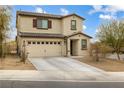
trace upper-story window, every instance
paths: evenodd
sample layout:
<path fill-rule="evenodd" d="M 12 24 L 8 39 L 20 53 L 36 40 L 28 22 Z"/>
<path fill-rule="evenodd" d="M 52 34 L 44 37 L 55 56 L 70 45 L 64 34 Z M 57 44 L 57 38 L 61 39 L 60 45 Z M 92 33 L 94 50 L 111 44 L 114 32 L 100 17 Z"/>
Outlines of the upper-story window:
<path fill-rule="evenodd" d="M 76 20 L 71 20 L 71 30 L 76 30 Z"/>
<path fill-rule="evenodd" d="M 37 22 L 37 28 L 46 29 L 48 29 L 48 20 L 44 19 L 38 19 Z"/>
<path fill-rule="evenodd" d="M 33 28 L 44 29 L 51 29 L 52 27 L 52 21 L 47 19 L 33 19 Z"/>

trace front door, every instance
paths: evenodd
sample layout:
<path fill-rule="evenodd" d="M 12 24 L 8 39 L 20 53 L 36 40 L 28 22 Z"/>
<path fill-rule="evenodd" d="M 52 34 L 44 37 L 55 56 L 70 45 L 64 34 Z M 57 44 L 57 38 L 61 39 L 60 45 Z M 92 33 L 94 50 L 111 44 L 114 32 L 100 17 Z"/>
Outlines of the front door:
<path fill-rule="evenodd" d="M 73 41 L 71 39 L 70 44 L 70 53 L 72 57 L 73 55 Z"/>
<path fill-rule="evenodd" d="M 70 52 L 71 56 L 77 56 L 78 54 L 78 40 L 70 40 Z"/>

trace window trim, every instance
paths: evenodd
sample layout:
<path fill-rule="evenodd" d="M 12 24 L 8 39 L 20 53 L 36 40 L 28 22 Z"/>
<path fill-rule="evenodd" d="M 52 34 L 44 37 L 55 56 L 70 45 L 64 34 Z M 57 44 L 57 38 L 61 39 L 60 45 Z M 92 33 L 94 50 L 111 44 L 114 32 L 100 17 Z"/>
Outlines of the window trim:
<path fill-rule="evenodd" d="M 81 50 L 87 50 L 87 43 L 87 39 L 81 39 Z M 86 41 L 86 46 L 85 44 L 86 47 L 84 48 L 82 44 L 83 41 Z"/>
<path fill-rule="evenodd" d="M 49 20 L 47 19 L 45 19 L 37 18 L 37 29 L 41 29 L 48 30 L 50 28 L 48 27 L 49 25 L 48 26 L 49 22 L 48 24 Z M 38 27 L 38 20 L 42 20 L 40 21 L 44 20 L 47 20 L 47 28 Z"/>
<path fill-rule="evenodd" d="M 77 26 L 76 22 L 78 21 L 74 20 L 71 20 L 71 30 L 77 30 Z M 75 25 L 72 25 L 72 22 L 74 21 L 75 23 Z M 75 26 L 75 28 L 72 28 L 72 26 Z"/>

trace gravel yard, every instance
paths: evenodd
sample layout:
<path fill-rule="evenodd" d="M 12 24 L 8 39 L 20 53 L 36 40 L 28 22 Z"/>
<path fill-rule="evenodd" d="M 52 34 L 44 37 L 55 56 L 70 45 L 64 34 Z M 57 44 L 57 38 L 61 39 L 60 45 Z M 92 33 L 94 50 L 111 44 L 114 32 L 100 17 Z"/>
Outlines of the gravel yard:
<path fill-rule="evenodd" d="M 9 55 L 11 56 L 7 56 L 1 63 L 1 58 L 0 61 L 0 70 L 36 70 L 34 66 L 29 62 L 26 62 L 25 65 L 22 61 L 21 63 L 19 57 L 15 56 L 17 55 Z"/>
<path fill-rule="evenodd" d="M 115 72 L 123 72 L 124 70 L 124 61 L 119 61 L 112 59 L 102 59 L 98 62 L 94 61 L 92 57 L 86 56 L 88 57 L 76 58 L 76 59 L 82 62 L 87 64 L 101 69 L 106 71 Z"/>

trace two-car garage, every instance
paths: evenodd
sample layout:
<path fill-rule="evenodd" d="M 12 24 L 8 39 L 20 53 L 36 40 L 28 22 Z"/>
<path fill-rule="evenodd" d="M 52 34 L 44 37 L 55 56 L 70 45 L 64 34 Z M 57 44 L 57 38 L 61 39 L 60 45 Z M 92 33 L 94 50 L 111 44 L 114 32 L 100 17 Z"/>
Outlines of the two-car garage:
<path fill-rule="evenodd" d="M 22 56 L 25 50 L 27 52 L 25 52 L 28 57 L 44 57 L 59 56 L 65 56 L 66 54 L 66 43 L 64 38 L 65 36 L 61 34 L 53 34 L 41 33 L 43 34 L 39 33 L 25 33 L 27 32 L 23 33 L 21 33 L 23 32 L 19 33 L 18 42 L 17 40 L 18 44 L 18 52 L 20 56 Z M 25 47 L 23 46 L 26 45 Z"/>
<path fill-rule="evenodd" d="M 62 41 L 55 40 L 51 40 L 47 41 L 49 40 L 42 41 L 44 40 L 40 41 L 35 41 L 31 40 L 33 41 L 30 40 L 28 41 L 27 42 L 26 51 L 28 55 L 28 57 L 40 57 L 55 56 L 62 56 L 63 54 L 63 50 L 62 52 L 63 48 L 62 50 L 63 46 L 62 48 L 63 44 Z"/>

